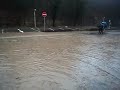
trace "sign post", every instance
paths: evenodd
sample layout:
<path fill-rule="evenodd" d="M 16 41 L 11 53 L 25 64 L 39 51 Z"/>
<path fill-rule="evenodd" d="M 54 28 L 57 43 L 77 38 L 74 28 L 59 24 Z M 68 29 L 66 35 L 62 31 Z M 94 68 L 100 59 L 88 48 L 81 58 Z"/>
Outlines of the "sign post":
<path fill-rule="evenodd" d="M 42 15 L 44 18 L 44 32 L 45 30 L 45 26 L 46 24 L 45 19 L 47 15 L 48 14 L 44 11 L 43 13 L 42 11 Z"/>
<path fill-rule="evenodd" d="M 44 19 L 44 32 L 45 30 L 45 23 L 46 25 L 45 20 L 45 16 Z"/>

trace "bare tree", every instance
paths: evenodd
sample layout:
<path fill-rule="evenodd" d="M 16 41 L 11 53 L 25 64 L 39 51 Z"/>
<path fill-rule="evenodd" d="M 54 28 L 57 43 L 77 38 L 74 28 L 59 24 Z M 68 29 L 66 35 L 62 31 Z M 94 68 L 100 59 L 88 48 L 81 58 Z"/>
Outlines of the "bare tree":
<path fill-rule="evenodd" d="M 55 22 L 57 17 L 57 15 L 59 11 L 60 5 L 62 1 L 63 0 L 48 0 L 48 8 L 50 15 L 52 19 L 53 25 L 52 23 L 53 28 L 55 26 Z"/>

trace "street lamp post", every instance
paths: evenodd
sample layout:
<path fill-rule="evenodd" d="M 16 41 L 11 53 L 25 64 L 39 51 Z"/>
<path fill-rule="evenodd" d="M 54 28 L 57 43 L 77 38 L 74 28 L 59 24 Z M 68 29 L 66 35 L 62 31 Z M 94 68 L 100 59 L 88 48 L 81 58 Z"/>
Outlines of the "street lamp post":
<path fill-rule="evenodd" d="M 34 26 L 36 29 L 36 9 L 34 9 Z"/>

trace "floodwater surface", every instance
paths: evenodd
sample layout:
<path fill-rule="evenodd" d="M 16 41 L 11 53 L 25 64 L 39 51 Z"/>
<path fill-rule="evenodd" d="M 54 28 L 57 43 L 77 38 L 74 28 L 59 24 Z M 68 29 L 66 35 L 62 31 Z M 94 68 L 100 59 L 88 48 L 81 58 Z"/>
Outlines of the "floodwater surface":
<path fill-rule="evenodd" d="M 76 31 L 78 32 L 67 32 L 45 33 L 41 32 L 37 33 L 25 33 L 21 34 L 17 33 L 10 33 L 0 34 L 0 90 L 119 90 L 120 88 L 120 32 L 108 32 L 102 35 L 100 35 L 96 32 L 82 32 Z"/>

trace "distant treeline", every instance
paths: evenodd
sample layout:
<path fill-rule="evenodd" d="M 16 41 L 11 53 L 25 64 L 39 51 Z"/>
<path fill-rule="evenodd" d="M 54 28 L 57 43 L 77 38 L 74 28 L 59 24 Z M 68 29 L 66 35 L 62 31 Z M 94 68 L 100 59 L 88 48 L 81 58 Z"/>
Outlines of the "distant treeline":
<path fill-rule="evenodd" d="M 103 8 L 104 7 L 98 7 L 95 5 L 89 5 L 89 0 L 2 0 L 0 4 L 0 25 L 1 27 L 14 26 L 34 26 L 34 9 L 36 9 L 36 12 L 37 26 L 43 26 L 43 18 L 40 14 L 44 11 L 46 11 L 48 15 L 46 18 L 46 22 L 47 26 L 52 26 L 69 25 L 75 26 L 78 25 L 95 25 L 99 23 L 102 19 L 102 17 L 106 17 L 106 20 L 111 19 L 112 19 L 114 25 L 117 24 L 115 25 L 119 24 L 120 14 L 119 8 L 120 6 L 118 3 L 110 9 L 109 5 Z"/>

